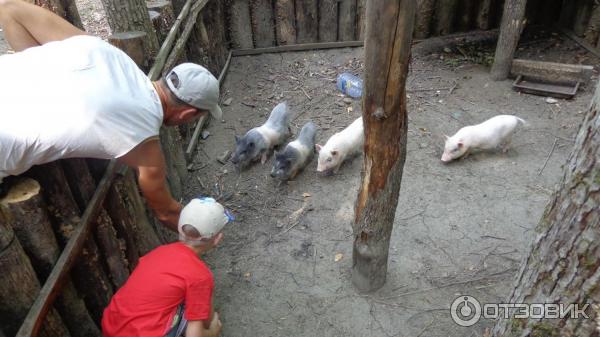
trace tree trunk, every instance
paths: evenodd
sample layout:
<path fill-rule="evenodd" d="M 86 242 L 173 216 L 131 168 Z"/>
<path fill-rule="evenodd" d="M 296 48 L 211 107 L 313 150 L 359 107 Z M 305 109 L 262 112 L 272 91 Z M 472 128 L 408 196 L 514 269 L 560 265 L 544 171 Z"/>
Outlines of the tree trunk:
<path fill-rule="evenodd" d="M 145 67 L 152 63 L 149 59 L 153 59 L 158 51 L 159 47 L 158 39 L 148 13 L 148 9 L 144 0 L 101 0 L 106 13 L 109 25 L 113 34 L 116 33 L 132 31 L 141 31 L 147 33 L 144 46 L 148 64 L 144 64 Z"/>
<path fill-rule="evenodd" d="M 35 166 L 28 173 L 42 185 L 42 192 L 45 201 L 48 206 L 48 211 L 60 244 L 64 247 L 70 238 L 75 228 L 79 225 L 80 215 L 78 207 L 72 195 L 62 167 L 57 161 L 40 166 Z M 92 317 L 96 323 L 100 322 L 104 308 L 107 306 L 113 294 L 112 287 L 104 269 L 98 248 L 94 240 L 91 236 L 86 241 L 84 249 L 73 269 L 72 275 L 76 288 L 83 297 L 85 303 Z"/>
<path fill-rule="evenodd" d="M 387 269 L 388 251 L 406 154 L 407 119 L 405 85 L 407 75 L 416 7 L 416 0 L 382 0 L 367 2 L 367 32 L 365 50 L 365 84 L 363 100 L 363 120 L 365 133 L 364 156 L 362 179 L 355 206 L 353 259 L 352 278 L 353 284 L 361 291 L 375 291 L 385 284 Z"/>
<path fill-rule="evenodd" d="M 295 0 L 297 36 L 297 43 L 313 43 L 318 41 L 318 9 L 317 0 Z"/>
<path fill-rule="evenodd" d="M 430 34 L 431 24 L 435 8 L 435 0 L 417 0 L 417 8 L 415 28 L 415 38 L 419 39 L 423 39 L 428 38 Z"/>
<path fill-rule="evenodd" d="M 338 41 L 351 41 L 355 40 L 356 20 L 356 0 L 340 0 L 338 3 L 339 8 L 338 33 Z"/>
<path fill-rule="evenodd" d="M 206 30 L 207 40 L 203 46 L 208 56 L 208 62 L 206 66 L 212 73 L 216 77 L 218 77 L 226 61 L 228 54 L 226 33 L 225 29 L 226 25 L 225 17 L 225 5 L 223 1 L 209 1 L 199 14 L 196 23 L 198 26 L 202 22 Z M 180 175 L 185 182 L 188 172 L 186 166 L 178 167 Z"/>
<path fill-rule="evenodd" d="M 490 29 L 490 14 L 492 2 L 492 0 L 482 0 L 479 5 L 478 11 L 477 14 L 477 27 L 482 30 L 486 30 Z"/>
<path fill-rule="evenodd" d="M 356 33 L 358 40 L 363 41 L 366 33 L 366 4 L 367 0 L 357 0 L 357 31 Z"/>
<path fill-rule="evenodd" d="M 319 3 L 319 27 L 318 32 L 319 38 L 319 42 L 330 42 L 337 41 L 338 35 L 338 0 L 321 0 Z"/>
<path fill-rule="evenodd" d="M 453 23 L 456 12 L 456 9 L 458 4 L 458 0 L 438 0 L 436 8 L 436 17 L 437 17 L 435 29 L 435 35 L 446 35 L 451 33 L 454 31 L 454 27 Z"/>
<path fill-rule="evenodd" d="M 162 45 L 168 34 L 175 21 L 175 17 L 172 3 L 168 1 L 164 1 L 160 1 L 150 2 L 147 3 L 147 8 L 151 11 L 155 12 L 157 14 L 150 14 L 151 20 L 155 30 L 157 37 L 159 45 Z"/>
<path fill-rule="evenodd" d="M 108 42 L 126 53 L 139 67 L 143 68 L 147 64 L 146 60 L 146 54 L 144 50 L 144 42 L 146 38 L 147 33 L 140 31 L 133 31 L 129 32 L 123 32 L 115 33 L 108 37 Z"/>
<path fill-rule="evenodd" d="M 40 285 L 33 268 L 19 241 L 16 237 L 10 223 L 13 221 L 9 212 L 0 204 L 0 251 L 0 295 L 0 326 L 7 335 L 12 336 L 16 334 L 40 290 Z M 57 312 L 52 308 L 48 313 L 39 336 L 57 337 L 70 336 Z"/>
<path fill-rule="evenodd" d="M 597 41 L 600 36 L 600 4 L 594 4 L 594 8 L 591 15 L 585 34 L 585 40 L 590 44 L 595 46 Z"/>
<path fill-rule="evenodd" d="M 251 0 L 251 14 L 252 30 L 254 38 L 254 44 L 256 48 L 273 46 L 275 41 L 274 24 L 273 10 L 270 0 Z"/>
<path fill-rule="evenodd" d="M 572 154 L 567 161 L 562 181 L 547 207 L 536 229 L 538 233 L 520 270 L 516 284 L 507 303 L 578 303 L 581 309 L 585 303 L 597 304 L 600 300 L 600 97 L 600 85 L 599 83 L 590 108 L 581 125 Z M 597 321 L 599 317 L 599 309 L 586 310 L 591 319 L 500 319 L 494 329 L 494 336 L 597 336 Z"/>
<path fill-rule="evenodd" d="M 276 26 L 276 32 L 278 45 L 296 44 L 296 32 L 295 17 L 294 0 L 275 0 Z"/>
<path fill-rule="evenodd" d="M 506 0 L 504 8 L 498 41 L 495 53 L 494 62 L 491 71 L 491 75 L 492 79 L 497 81 L 504 80 L 508 77 L 512 63 L 513 57 L 518 44 L 519 39 L 526 22 L 525 18 L 526 0 Z"/>
<path fill-rule="evenodd" d="M 230 11 L 229 17 L 230 21 L 230 36 L 233 49 L 249 49 L 253 48 L 253 35 L 250 17 L 250 10 L 248 0 L 232 0 L 229 7 Z"/>

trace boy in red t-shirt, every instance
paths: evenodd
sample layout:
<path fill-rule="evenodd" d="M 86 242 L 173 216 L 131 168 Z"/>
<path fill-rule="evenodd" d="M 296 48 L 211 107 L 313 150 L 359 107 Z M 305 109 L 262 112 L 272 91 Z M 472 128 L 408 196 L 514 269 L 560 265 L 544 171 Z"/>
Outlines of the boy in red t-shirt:
<path fill-rule="evenodd" d="M 223 236 L 221 232 L 223 226 L 233 218 L 221 205 L 211 198 L 199 198 L 191 201 L 181 212 L 178 228 L 179 234 L 179 242 L 161 246 L 150 252 L 140 259 L 139 263 L 125 284 L 113 297 L 102 318 L 102 329 L 105 337 L 171 337 L 180 336 L 185 329 L 185 337 L 212 337 L 220 335 L 221 323 L 217 313 L 213 311 L 212 298 L 214 285 L 212 273 L 199 257 L 217 246 Z"/>

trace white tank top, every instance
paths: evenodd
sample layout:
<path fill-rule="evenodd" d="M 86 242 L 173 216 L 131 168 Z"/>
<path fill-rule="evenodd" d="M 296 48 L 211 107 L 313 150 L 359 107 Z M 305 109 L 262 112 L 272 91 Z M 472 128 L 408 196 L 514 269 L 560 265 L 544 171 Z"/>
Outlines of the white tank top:
<path fill-rule="evenodd" d="M 150 80 L 125 53 L 98 38 L 90 36 L 76 36 L 63 41 L 53 42 L 10 55 L 0 56 L 0 181 L 4 176 L 20 174 L 34 165 L 71 157 L 83 157 L 109 159 L 120 157 L 148 138 L 158 136 L 163 117 L 162 107 L 158 96 Z"/>

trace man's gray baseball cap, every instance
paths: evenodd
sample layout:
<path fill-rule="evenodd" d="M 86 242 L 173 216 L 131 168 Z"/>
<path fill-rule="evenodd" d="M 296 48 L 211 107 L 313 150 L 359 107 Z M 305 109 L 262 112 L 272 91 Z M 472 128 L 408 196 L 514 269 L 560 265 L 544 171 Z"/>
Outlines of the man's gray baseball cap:
<path fill-rule="evenodd" d="M 222 111 L 218 104 L 219 100 L 219 82 L 207 69 L 199 65 L 192 63 L 182 63 L 173 68 L 165 78 L 168 86 L 175 96 L 184 102 L 199 109 L 208 110 L 214 118 L 221 120 L 222 116 Z M 173 73 L 178 79 L 178 83 L 173 83 Z"/>

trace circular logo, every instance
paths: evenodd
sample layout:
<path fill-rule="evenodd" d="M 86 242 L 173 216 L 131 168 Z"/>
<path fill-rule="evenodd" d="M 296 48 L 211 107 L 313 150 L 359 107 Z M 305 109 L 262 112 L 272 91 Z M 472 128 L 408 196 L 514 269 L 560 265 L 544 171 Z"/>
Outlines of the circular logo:
<path fill-rule="evenodd" d="M 461 295 L 452 302 L 450 310 L 452 319 L 455 323 L 459 325 L 464 327 L 468 327 L 473 325 L 478 322 L 481 317 L 481 305 L 476 299 L 471 296 L 467 295 Z"/>

